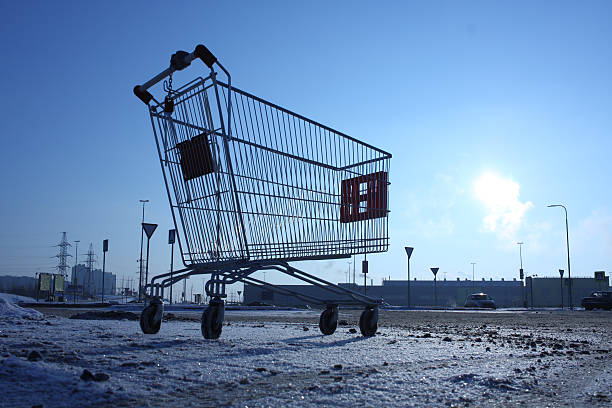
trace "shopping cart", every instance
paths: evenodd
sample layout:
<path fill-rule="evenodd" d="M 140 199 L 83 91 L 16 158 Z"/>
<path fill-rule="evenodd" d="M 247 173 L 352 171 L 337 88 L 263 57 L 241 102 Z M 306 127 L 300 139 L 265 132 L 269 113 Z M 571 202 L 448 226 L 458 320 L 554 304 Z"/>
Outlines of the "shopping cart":
<path fill-rule="evenodd" d="M 145 286 L 146 306 L 141 313 L 140 324 L 144 333 L 153 334 L 159 332 L 163 311 L 164 289 L 187 277 L 204 274 L 211 275 L 204 287 L 211 301 L 201 317 L 202 335 L 208 339 L 218 338 L 221 334 L 227 285 L 240 282 L 294 296 L 309 303 L 325 305 L 319 324 L 322 334 L 332 334 L 337 327 L 338 305 L 361 305 L 365 307 L 360 319 L 360 328 L 363 336 L 373 336 L 377 331 L 378 307 L 383 300 L 366 296 L 307 273 L 289 264 L 293 261 L 335 259 L 386 251 L 388 247 L 388 195 L 390 154 L 274 104 L 231 86 L 230 74 L 204 45 L 198 45 L 192 53 L 179 51 L 172 55 L 169 67 L 151 80 L 134 88 L 134 94 L 148 106 L 169 201 L 185 269 L 156 276 Z M 331 298 L 320 298 L 280 287 L 253 277 L 253 272 L 276 270 L 323 289 Z M 210 69 L 208 76 L 197 78 L 175 89 L 172 82 L 173 73 L 188 67 L 194 59 L 201 59 Z M 148 90 L 164 79 L 162 97 L 158 100 Z M 223 72 L 226 82 L 219 80 L 215 65 Z"/>

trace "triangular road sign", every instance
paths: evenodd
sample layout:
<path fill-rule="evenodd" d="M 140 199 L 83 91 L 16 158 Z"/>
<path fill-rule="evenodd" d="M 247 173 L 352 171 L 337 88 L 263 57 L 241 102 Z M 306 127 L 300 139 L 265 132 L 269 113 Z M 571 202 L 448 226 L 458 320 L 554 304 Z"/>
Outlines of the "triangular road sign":
<path fill-rule="evenodd" d="M 413 247 L 405 247 L 405 250 L 407 254 L 408 258 L 409 260 L 414 249 Z"/>
<path fill-rule="evenodd" d="M 434 267 L 430 268 L 432 272 L 434 275 L 435 276 L 436 276 L 439 269 L 438 267 Z"/>
<path fill-rule="evenodd" d="M 150 239 L 156 229 L 158 225 L 159 224 L 142 223 L 142 228 L 144 229 L 145 233 L 149 239 Z"/>

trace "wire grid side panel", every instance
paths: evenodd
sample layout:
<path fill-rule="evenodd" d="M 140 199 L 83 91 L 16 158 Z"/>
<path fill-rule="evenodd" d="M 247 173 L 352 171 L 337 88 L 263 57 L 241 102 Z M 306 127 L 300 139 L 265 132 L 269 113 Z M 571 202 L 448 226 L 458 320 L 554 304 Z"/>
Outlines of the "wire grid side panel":
<path fill-rule="evenodd" d="M 325 258 L 386 251 L 388 247 L 388 226 L 386 204 L 386 185 L 389 178 L 385 178 L 385 211 L 374 218 L 342 222 L 340 214 L 343 203 L 341 188 L 343 181 L 380 173 L 388 174 L 390 156 L 386 153 L 241 91 L 233 89 L 231 155 L 241 210 L 245 224 L 247 242 L 251 259 L 284 259 L 288 260 Z M 367 201 L 359 201 L 359 213 L 366 214 L 373 210 Z M 367 183 L 359 183 L 362 195 L 367 197 Z M 223 87 L 223 101 L 227 102 L 227 87 Z"/>
<path fill-rule="evenodd" d="M 172 114 L 165 113 L 162 106 L 151 112 L 159 139 L 163 168 L 169 183 L 172 209 L 177 217 L 177 223 L 181 223 L 183 258 L 187 264 L 205 263 L 243 259 L 248 258 L 239 216 L 236 210 L 235 200 L 230 173 L 227 164 L 222 133 L 218 102 L 209 81 L 200 80 L 195 84 L 174 95 L 175 110 Z"/>

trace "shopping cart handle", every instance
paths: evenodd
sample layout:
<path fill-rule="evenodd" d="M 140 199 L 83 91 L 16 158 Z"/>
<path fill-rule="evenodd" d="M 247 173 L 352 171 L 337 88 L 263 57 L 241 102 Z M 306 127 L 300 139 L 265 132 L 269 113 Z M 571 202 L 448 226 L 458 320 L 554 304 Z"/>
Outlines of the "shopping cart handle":
<path fill-rule="evenodd" d="M 134 94 L 147 105 L 154 98 L 147 90 L 151 87 L 176 71 L 181 70 L 189 66 L 194 59 L 199 58 L 211 69 L 217 61 L 216 57 L 203 45 L 199 43 L 191 54 L 184 51 L 178 51 L 171 56 L 170 67 L 163 71 L 147 82 L 141 85 L 136 85 L 133 90 Z"/>
<path fill-rule="evenodd" d="M 194 57 L 199 58 L 210 68 L 212 69 L 213 64 L 218 61 L 217 60 L 216 58 L 204 45 L 201 44 L 197 45 L 193 53 Z"/>

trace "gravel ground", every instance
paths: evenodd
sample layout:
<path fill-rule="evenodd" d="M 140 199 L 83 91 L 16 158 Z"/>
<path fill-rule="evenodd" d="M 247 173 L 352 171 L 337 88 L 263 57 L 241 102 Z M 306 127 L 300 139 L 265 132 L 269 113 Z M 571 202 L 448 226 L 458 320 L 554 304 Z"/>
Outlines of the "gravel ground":
<path fill-rule="evenodd" d="M 276 406 L 424 406 L 612 406 L 612 312 L 504 312 L 380 311 L 379 334 L 371 338 L 360 337 L 358 330 L 359 311 L 341 311 L 339 328 L 332 336 L 322 336 L 318 330 L 318 311 L 277 312 L 253 311 L 228 311 L 221 339 L 212 342 L 202 339 L 196 313 L 177 313 L 165 322 L 157 335 L 143 335 L 129 315 L 120 315 L 125 320 L 86 320 L 65 318 L 81 311 L 54 309 L 41 310 L 45 315 L 40 319 L 0 319 L 0 387 L 3 391 L 2 407 L 28 407 L 42 403 L 44 407 L 117 406 L 127 407 Z"/>

